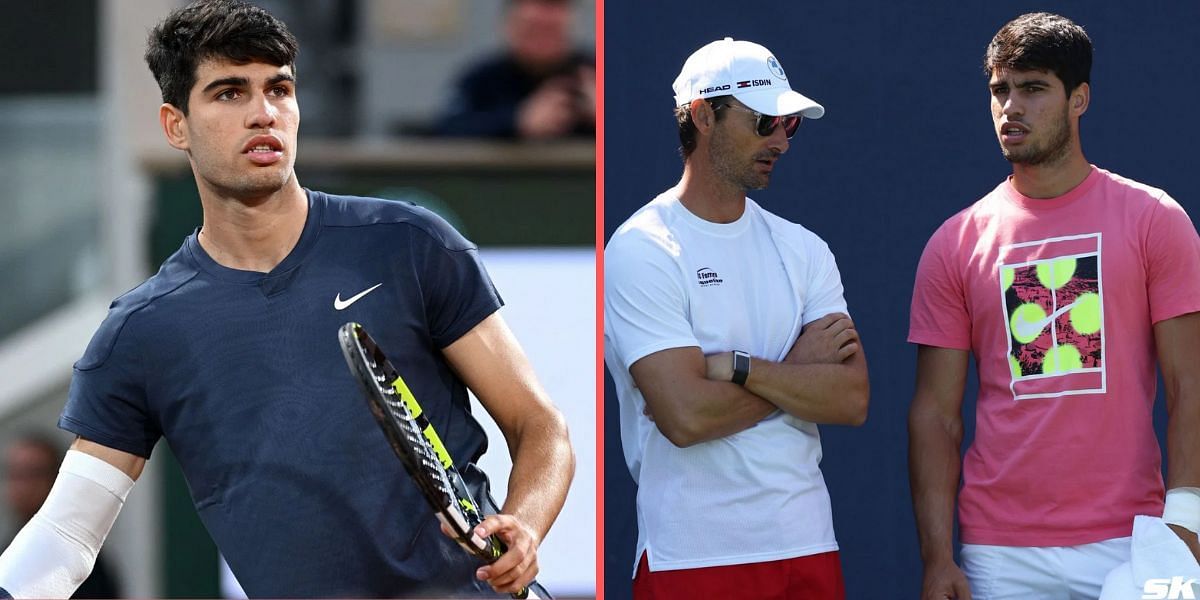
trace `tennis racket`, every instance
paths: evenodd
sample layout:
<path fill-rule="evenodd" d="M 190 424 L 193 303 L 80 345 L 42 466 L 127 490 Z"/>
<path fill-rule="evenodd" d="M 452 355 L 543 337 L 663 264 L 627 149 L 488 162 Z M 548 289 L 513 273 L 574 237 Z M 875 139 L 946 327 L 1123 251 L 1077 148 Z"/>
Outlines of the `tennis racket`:
<path fill-rule="evenodd" d="M 508 548 L 495 534 L 483 540 L 473 532 L 484 518 L 440 438 L 406 384 L 378 346 L 361 325 L 349 321 L 339 329 L 339 343 L 349 367 L 367 396 L 370 409 L 393 450 L 439 520 L 451 530 L 459 544 L 471 554 L 488 564 L 495 562 Z M 536 582 L 530 585 L 543 595 L 532 593 L 526 588 L 511 596 L 515 598 L 551 598 Z"/>

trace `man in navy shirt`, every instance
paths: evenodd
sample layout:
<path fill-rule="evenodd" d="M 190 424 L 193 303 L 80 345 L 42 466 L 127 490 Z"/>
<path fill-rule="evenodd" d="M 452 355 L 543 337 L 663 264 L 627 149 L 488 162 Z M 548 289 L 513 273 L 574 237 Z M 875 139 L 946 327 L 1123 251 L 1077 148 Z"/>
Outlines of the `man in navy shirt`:
<path fill-rule="evenodd" d="M 0 586 L 16 597 L 67 597 L 83 578 L 158 439 L 165 438 L 178 457 L 198 513 L 249 596 L 327 596 L 484 595 L 519 590 L 537 574 L 537 547 L 563 505 L 574 463 L 563 418 L 541 389 L 523 353 L 497 312 L 502 303 L 471 243 L 432 213 L 403 203 L 329 195 L 300 187 L 293 170 L 299 121 L 294 64 L 298 44 L 282 22 L 241 0 L 199 1 L 172 14 L 151 33 L 146 58 L 163 92 L 160 122 L 170 145 L 188 153 L 204 211 L 203 225 L 147 282 L 117 299 L 77 366 L 60 426 L 79 435 L 43 508 L 0 558 Z M 339 352 L 336 329 L 346 321 L 362 322 L 400 370 L 481 503 L 489 504 L 487 477 L 472 464 L 486 449 L 486 436 L 469 412 L 468 386 L 505 434 L 514 464 L 505 505 L 478 528 L 478 535 L 499 534 L 510 550 L 494 564 L 482 567 L 438 531 L 439 526 L 386 444 Z"/>
<path fill-rule="evenodd" d="M 534 140 L 568 137 L 593 137 L 595 133 L 595 76 L 594 59 L 591 53 L 572 48 L 570 30 L 574 4 L 572 0 L 506 0 L 504 12 L 505 48 L 473 65 L 458 79 L 447 109 L 434 128 L 436 134 L 448 136 L 468 136 Z"/>

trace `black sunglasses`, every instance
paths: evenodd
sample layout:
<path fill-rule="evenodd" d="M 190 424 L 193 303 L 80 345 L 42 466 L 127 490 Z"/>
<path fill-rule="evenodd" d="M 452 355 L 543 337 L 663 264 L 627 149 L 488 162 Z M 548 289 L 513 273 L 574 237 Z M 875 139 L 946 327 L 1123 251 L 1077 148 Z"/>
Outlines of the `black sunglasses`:
<path fill-rule="evenodd" d="M 802 115 L 791 115 L 773 116 L 763 114 L 743 106 L 732 104 L 721 104 L 713 107 L 714 111 L 724 108 L 734 108 L 756 116 L 756 133 L 764 138 L 770 136 L 778 126 L 782 125 L 787 139 L 791 139 L 798 129 L 803 119 Z"/>

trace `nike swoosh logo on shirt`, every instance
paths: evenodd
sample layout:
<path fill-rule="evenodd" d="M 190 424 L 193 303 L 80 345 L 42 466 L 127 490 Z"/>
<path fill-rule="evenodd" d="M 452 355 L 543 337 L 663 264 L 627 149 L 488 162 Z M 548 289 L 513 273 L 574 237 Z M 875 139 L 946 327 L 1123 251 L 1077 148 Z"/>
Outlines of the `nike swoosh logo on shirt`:
<path fill-rule="evenodd" d="M 1060 308 L 1049 315 L 1037 321 L 1033 322 L 1018 319 L 1013 323 L 1016 335 L 1018 339 L 1031 337 L 1037 334 L 1051 322 L 1074 307 L 1078 303 L 1077 299 L 1076 301 Z"/>
<path fill-rule="evenodd" d="M 334 305 L 335 310 L 339 311 L 343 310 L 374 290 L 383 284 L 379 283 L 343 301 L 340 297 L 340 292 L 335 296 Z"/>

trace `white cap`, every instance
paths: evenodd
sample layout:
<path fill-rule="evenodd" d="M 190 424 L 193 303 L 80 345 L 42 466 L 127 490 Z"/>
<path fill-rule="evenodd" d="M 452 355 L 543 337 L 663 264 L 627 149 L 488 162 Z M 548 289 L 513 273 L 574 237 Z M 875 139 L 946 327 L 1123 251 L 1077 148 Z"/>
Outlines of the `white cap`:
<path fill-rule="evenodd" d="M 688 58 L 673 85 L 677 106 L 683 106 L 698 98 L 731 95 L 751 109 L 763 114 L 774 116 L 796 114 L 812 119 L 820 118 L 824 113 L 824 108 L 814 101 L 792 90 L 781 64 L 764 46 L 748 41 L 737 41 L 728 37 L 705 45 Z"/>

